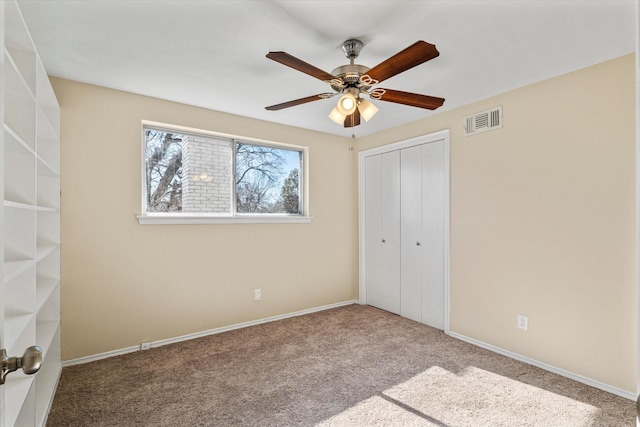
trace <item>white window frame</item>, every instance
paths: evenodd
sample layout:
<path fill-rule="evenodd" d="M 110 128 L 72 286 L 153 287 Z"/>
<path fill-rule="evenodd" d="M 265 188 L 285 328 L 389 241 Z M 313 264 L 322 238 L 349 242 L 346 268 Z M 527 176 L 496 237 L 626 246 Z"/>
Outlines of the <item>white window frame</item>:
<path fill-rule="evenodd" d="M 309 147 L 228 134 L 152 121 L 143 120 L 141 128 L 142 153 L 141 162 L 141 201 L 142 213 L 135 216 L 140 224 L 252 224 L 259 223 L 263 224 L 276 223 L 310 223 L 312 218 L 309 214 L 309 170 L 308 163 Z M 232 185 L 232 210 L 230 214 L 196 213 L 150 213 L 146 211 L 146 186 L 145 161 L 146 157 L 145 148 L 145 138 L 144 131 L 145 127 L 149 127 L 179 133 L 199 135 L 231 139 L 233 144 L 233 172 L 235 176 L 235 145 L 236 141 L 259 145 L 298 151 L 302 152 L 302 158 L 300 175 L 302 179 L 301 214 L 248 214 L 236 212 L 235 191 L 235 185 Z"/>

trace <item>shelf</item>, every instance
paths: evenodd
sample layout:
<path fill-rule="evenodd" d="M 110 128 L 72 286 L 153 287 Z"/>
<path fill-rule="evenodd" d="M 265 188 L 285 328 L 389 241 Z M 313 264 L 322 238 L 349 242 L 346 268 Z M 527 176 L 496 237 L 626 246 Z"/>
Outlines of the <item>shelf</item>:
<path fill-rule="evenodd" d="M 4 256 L 0 258 L 2 278 L 0 285 L 0 336 L 9 356 L 21 356 L 27 348 L 35 344 L 43 349 L 43 365 L 37 375 L 27 376 L 18 371 L 8 377 L 4 390 L 4 402 L 0 402 L 0 425 L 13 426 L 44 426 L 61 372 L 60 320 L 60 108 L 47 74 L 38 56 L 16 0 L 0 0 L 0 56 L 0 105 L 2 124 L 0 170 L 0 192 L 2 199 L 0 206 L 0 245 Z"/>
<path fill-rule="evenodd" d="M 51 254 L 58 248 L 59 248 L 59 244 L 51 243 L 44 243 L 38 247 L 37 250 L 36 257 L 35 259 L 38 263 L 47 257 Z"/>
<path fill-rule="evenodd" d="M 23 272 L 31 266 L 36 264 L 34 260 L 28 259 L 30 260 L 22 260 L 6 261 L 5 259 L 4 266 L 4 278 L 3 283 L 7 283 L 12 280 Z"/>
<path fill-rule="evenodd" d="M 37 161 L 37 168 L 38 176 L 50 177 L 59 178 L 60 176 L 57 170 L 54 170 L 53 166 L 47 162 L 38 155 L 36 155 Z"/>
<path fill-rule="evenodd" d="M 37 207 L 36 206 L 32 204 L 28 204 L 24 203 L 5 200 L 3 203 L 4 206 L 9 208 L 20 209 L 29 211 L 33 211 L 37 209 Z"/>
<path fill-rule="evenodd" d="M 5 201 L 10 201 L 27 204 L 35 204 L 35 164 L 33 152 L 28 149 L 22 142 L 18 140 L 14 132 L 10 131 L 7 127 L 3 129 L 4 134 L 5 148 L 4 154 L 5 158 L 4 162 L 5 170 L 4 197 Z"/>
<path fill-rule="evenodd" d="M 15 372 L 7 376 L 4 386 L 5 406 L 6 411 L 5 418 L 5 425 L 10 426 L 19 425 L 15 423 L 26 401 L 28 405 L 33 399 L 33 392 L 30 400 L 28 398 L 31 388 L 35 381 L 35 377 L 32 375 L 28 376 L 19 371 L 20 372 Z"/>
<path fill-rule="evenodd" d="M 40 206 L 36 206 L 35 208 L 37 212 L 46 212 L 55 213 L 59 212 L 59 208 L 47 207 Z"/>
<path fill-rule="evenodd" d="M 21 145 L 24 148 L 32 155 L 36 155 L 35 154 L 34 148 L 30 147 L 10 126 L 6 123 L 3 124 L 3 129 L 5 133 L 11 136 L 11 138 Z"/>

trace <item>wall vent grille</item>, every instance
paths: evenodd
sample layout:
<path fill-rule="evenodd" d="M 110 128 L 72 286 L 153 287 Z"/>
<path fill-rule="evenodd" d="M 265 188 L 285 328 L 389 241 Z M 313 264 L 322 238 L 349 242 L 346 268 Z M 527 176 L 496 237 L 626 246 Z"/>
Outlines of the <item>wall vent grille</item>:
<path fill-rule="evenodd" d="M 467 136 L 495 129 L 502 128 L 502 105 L 494 108 L 471 115 L 464 118 L 464 122 L 465 136 Z"/>

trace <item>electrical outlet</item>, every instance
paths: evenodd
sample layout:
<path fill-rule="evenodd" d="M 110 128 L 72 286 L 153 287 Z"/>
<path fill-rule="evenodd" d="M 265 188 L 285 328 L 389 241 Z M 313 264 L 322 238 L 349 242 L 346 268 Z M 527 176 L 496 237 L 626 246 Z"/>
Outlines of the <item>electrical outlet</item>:
<path fill-rule="evenodd" d="M 518 314 L 517 319 L 517 328 L 520 329 L 525 330 L 525 332 L 528 328 L 528 316 L 520 314 Z"/>
<path fill-rule="evenodd" d="M 254 289 L 254 301 L 261 301 L 261 289 Z"/>
<path fill-rule="evenodd" d="M 144 342 L 140 344 L 140 350 L 149 350 L 151 347 L 151 343 L 149 342 Z"/>

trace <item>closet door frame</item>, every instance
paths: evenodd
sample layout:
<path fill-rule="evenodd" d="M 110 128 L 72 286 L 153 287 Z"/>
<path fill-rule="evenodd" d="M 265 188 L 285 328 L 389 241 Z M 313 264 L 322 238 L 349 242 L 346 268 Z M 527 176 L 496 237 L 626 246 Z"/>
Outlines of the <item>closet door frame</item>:
<path fill-rule="evenodd" d="M 443 141 L 445 149 L 445 187 L 444 242 L 444 310 L 444 330 L 445 334 L 450 334 L 450 316 L 449 312 L 450 306 L 449 292 L 450 282 L 450 191 L 450 129 L 440 131 L 362 151 L 358 153 L 358 186 L 359 208 L 359 304 L 367 304 L 366 285 L 367 281 L 366 272 L 366 243 L 365 228 L 366 224 L 365 205 L 365 184 L 366 172 L 365 163 L 367 157 L 429 143 Z"/>

